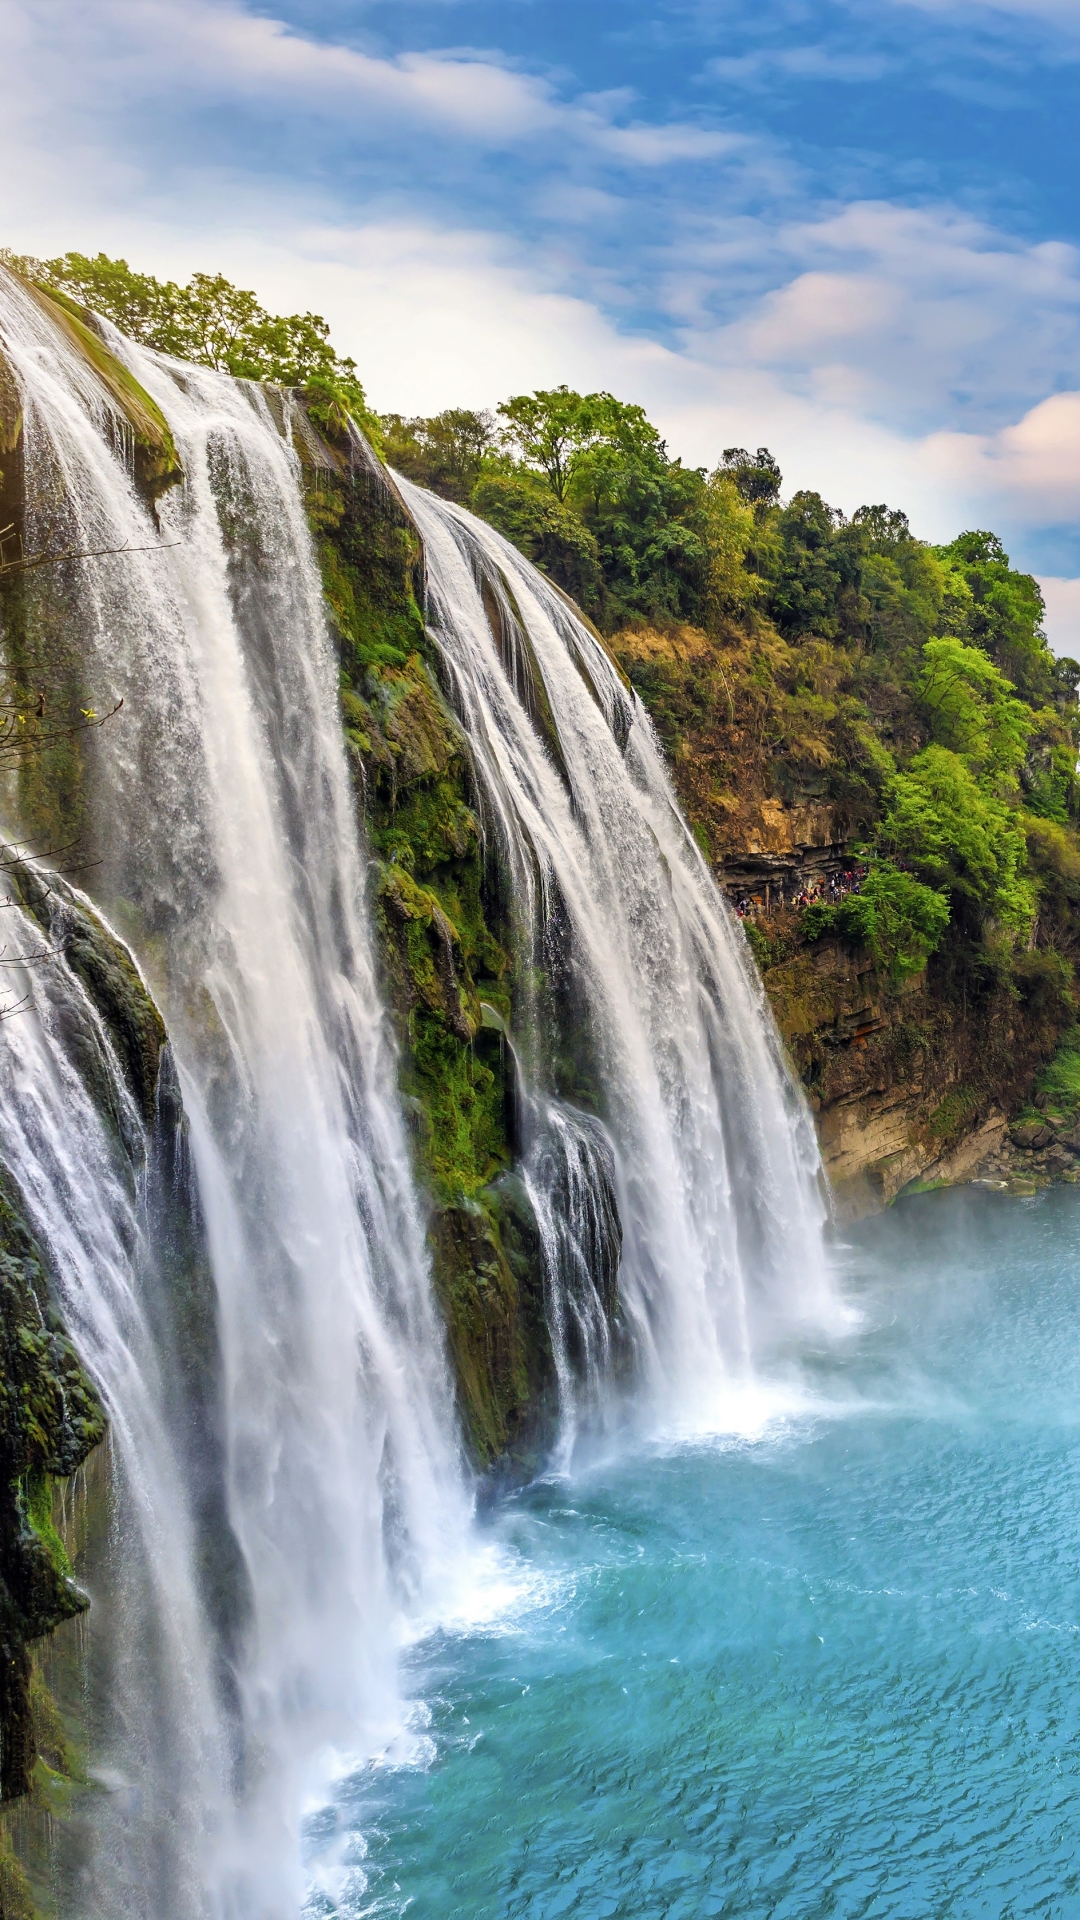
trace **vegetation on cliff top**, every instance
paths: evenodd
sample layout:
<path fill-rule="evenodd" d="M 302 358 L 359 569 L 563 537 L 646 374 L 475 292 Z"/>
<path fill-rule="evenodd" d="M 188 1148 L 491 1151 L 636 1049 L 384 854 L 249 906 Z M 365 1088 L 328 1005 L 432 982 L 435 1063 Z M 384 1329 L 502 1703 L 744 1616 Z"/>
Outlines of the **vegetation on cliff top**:
<path fill-rule="evenodd" d="M 993 533 L 969 531 L 942 548 L 917 540 L 902 512 L 873 504 L 847 518 L 808 489 L 782 500 L 782 473 L 768 449 L 727 448 L 713 472 L 682 466 L 638 405 L 562 387 L 508 397 L 493 414 L 451 408 L 431 418 L 371 417 L 353 361 L 338 356 L 319 315 L 274 316 L 221 275 L 194 274 L 184 286 L 134 271 L 125 261 L 71 252 L 45 262 L 6 256 L 22 273 L 102 314 L 145 343 L 236 374 L 305 388 L 316 419 L 330 407 L 350 410 L 373 434 L 391 466 L 485 516 L 580 602 L 604 633 L 655 719 L 697 836 L 715 857 L 735 843 L 747 797 L 829 806 L 837 838 L 864 852 L 870 868 L 858 896 L 811 909 L 801 928 L 805 939 L 832 933 L 867 947 L 894 984 L 923 967 L 950 927 L 966 958 L 1001 979 L 1029 944 L 1069 945 L 1080 848 L 1076 834 L 1080 664 L 1052 658 L 1041 628 L 1043 605 L 1036 581 L 1014 569 Z M 401 859 L 397 910 L 415 927 L 424 900 Z M 384 669 L 402 668 L 412 648 L 368 634 Z M 352 714 L 353 733 L 366 737 L 362 714 Z"/>
<path fill-rule="evenodd" d="M 994 534 L 972 531 L 939 548 L 916 539 L 903 512 L 874 504 L 847 518 L 810 490 L 783 501 L 781 470 L 768 450 L 727 449 L 713 473 L 683 468 L 637 406 L 561 388 L 511 398 L 491 416 L 450 411 L 428 420 L 383 419 L 387 457 L 425 485 L 469 503 L 579 599 L 604 631 L 659 727 L 689 816 L 714 857 L 738 845 L 748 797 L 829 808 L 836 840 L 860 849 L 869 866 L 859 892 L 841 902 L 811 906 L 801 924 L 802 939 L 834 934 L 868 950 L 894 985 L 921 969 L 946 936 L 969 968 L 999 980 L 1024 974 L 1028 946 L 1072 946 L 1076 880 L 1080 664 L 1052 657 L 1042 630 L 1043 603 L 1036 581 L 1013 568 Z"/>
<path fill-rule="evenodd" d="M 286 316 L 270 315 L 253 292 L 238 288 L 221 274 L 194 273 L 184 285 L 133 270 L 125 260 L 73 251 L 44 261 L 0 249 L 0 259 L 32 282 L 51 289 L 113 323 L 124 335 L 162 352 L 244 378 L 307 389 L 313 398 L 344 405 L 369 431 L 377 431 L 352 359 L 339 356 L 330 343 L 328 322 L 311 312 Z"/>

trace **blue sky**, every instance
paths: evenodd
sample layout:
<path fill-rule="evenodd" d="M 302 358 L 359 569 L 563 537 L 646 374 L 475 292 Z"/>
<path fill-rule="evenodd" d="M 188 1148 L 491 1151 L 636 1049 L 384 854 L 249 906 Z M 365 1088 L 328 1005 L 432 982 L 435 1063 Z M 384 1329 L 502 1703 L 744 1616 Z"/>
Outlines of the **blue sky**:
<path fill-rule="evenodd" d="M 493 404 L 510 392 L 562 380 L 642 401 L 684 457 L 707 465 L 732 441 L 774 448 L 789 486 L 814 485 L 848 512 L 867 499 L 907 507 L 918 532 L 943 539 L 970 523 L 997 527 L 1016 558 L 1046 580 L 1055 644 L 1080 653 L 1080 211 L 1076 192 L 1080 0 L 497 0 L 0 0 L 6 90 L 0 145 L 7 243 L 37 252 L 103 247 L 159 272 L 222 269 L 280 308 L 324 311 L 381 409 Z"/>

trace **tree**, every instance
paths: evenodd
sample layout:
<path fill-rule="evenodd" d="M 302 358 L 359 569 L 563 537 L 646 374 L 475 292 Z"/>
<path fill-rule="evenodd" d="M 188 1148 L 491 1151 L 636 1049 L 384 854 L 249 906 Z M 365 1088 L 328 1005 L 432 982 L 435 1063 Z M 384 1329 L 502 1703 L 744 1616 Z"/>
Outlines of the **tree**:
<path fill-rule="evenodd" d="M 145 346 L 244 378 L 313 390 L 324 403 L 337 403 L 369 428 L 373 423 L 353 359 L 338 356 L 330 342 L 328 322 L 316 314 L 270 315 L 252 291 L 240 289 L 220 274 L 194 273 L 184 286 L 136 272 L 123 260 L 71 252 L 46 262 L 10 259 L 19 271 L 67 294 Z"/>
<path fill-rule="evenodd" d="M 924 664 L 917 683 L 918 695 L 930 716 L 934 740 L 962 756 L 974 772 L 1014 786 L 1037 720 L 1030 707 L 1015 697 L 1015 689 L 985 653 L 952 637 L 930 639 L 923 648 Z"/>
<path fill-rule="evenodd" d="M 754 455 L 740 447 L 729 447 L 724 450 L 720 471 L 729 474 L 744 502 L 759 511 L 775 505 L 779 499 L 783 476 L 778 464 L 768 447 L 759 447 Z"/>
<path fill-rule="evenodd" d="M 876 967 L 888 973 L 894 984 L 923 969 L 943 937 L 951 917 L 948 898 L 890 862 L 880 861 L 872 865 L 859 891 L 837 904 L 812 905 L 805 916 L 807 935 L 815 939 L 832 930 L 869 951 Z"/>
<path fill-rule="evenodd" d="M 1034 914 L 1034 890 L 1026 874 L 1026 845 L 1019 818 L 1004 801 L 982 787 L 962 757 L 941 745 L 932 745 L 916 756 L 893 782 L 890 805 L 878 835 L 882 851 L 905 864 L 930 887 L 949 893 L 991 915 L 1012 936 L 1027 934 Z"/>
<path fill-rule="evenodd" d="M 810 634 L 829 639 L 839 633 L 842 592 L 858 578 L 858 551 L 837 542 L 835 535 L 843 518 L 815 492 L 800 489 L 778 516 L 779 551 L 768 594 L 768 609 L 781 632 L 796 638 Z"/>
<path fill-rule="evenodd" d="M 492 414 L 454 407 L 428 419 L 389 414 L 382 417 L 383 447 L 388 464 L 415 482 L 449 499 L 467 505 L 484 463 L 496 440 Z"/>
<path fill-rule="evenodd" d="M 580 456 L 598 437 L 597 405 L 611 396 L 603 395 L 582 396 L 564 386 L 513 397 L 498 406 L 497 413 L 505 423 L 501 438 L 506 449 L 516 451 L 525 464 L 543 472 L 556 499 L 563 502 Z"/>
<path fill-rule="evenodd" d="M 603 615 L 604 583 L 596 541 L 577 515 L 528 474 L 494 471 L 482 474 L 472 495 L 473 510 L 486 519 L 595 618 Z"/>
<path fill-rule="evenodd" d="M 953 575 L 954 621 L 950 631 L 982 648 L 1025 696 L 1043 703 L 1053 692 L 1053 672 L 1043 630 L 1045 603 L 1035 578 L 1014 570 L 998 536 L 985 531 L 968 531 L 946 547 L 935 549 Z"/>

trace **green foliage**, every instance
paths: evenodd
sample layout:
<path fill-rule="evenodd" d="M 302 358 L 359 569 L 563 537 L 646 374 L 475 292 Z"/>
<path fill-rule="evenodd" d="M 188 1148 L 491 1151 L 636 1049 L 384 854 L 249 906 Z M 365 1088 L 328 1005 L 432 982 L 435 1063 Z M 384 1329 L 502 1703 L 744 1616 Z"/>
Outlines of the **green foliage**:
<path fill-rule="evenodd" d="M 1055 1110 L 1072 1114 L 1080 1108 L 1080 1026 L 1072 1024 L 1062 1036 L 1053 1058 L 1039 1075 L 1036 1084 L 1039 1091 L 1049 1096 L 1050 1104 Z"/>
<path fill-rule="evenodd" d="M 1026 872 L 1026 842 L 1017 814 L 980 784 L 962 757 L 943 746 L 929 745 L 893 782 L 890 804 L 880 830 L 880 843 L 885 851 L 906 863 L 928 885 L 959 898 L 991 915 L 1008 934 L 1018 939 L 1029 932 L 1034 912 L 1034 890 Z"/>
<path fill-rule="evenodd" d="M 948 1146 L 962 1136 L 977 1112 L 983 1097 L 981 1090 L 974 1086 L 963 1086 L 954 1089 L 944 1098 L 930 1116 L 926 1124 L 927 1134 L 942 1147 Z"/>
<path fill-rule="evenodd" d="M 959 536 L 950 546 L 935 549 L 953 576 L 954 631 L 983 648 L 1025 696 L 1041 703 L 1050 697 L 1054 677 L 1052 663 L 1041 634 L 1045 605 L 1036 580 L 1012 569 L 999 537 L 986 531 L 969 531 Z"/>
<path fill-rule="evenodd" d="M 807 910 L 804 920 L 806 932 L 812 940 L 832 931 L 870 952 L 876 966 L 897 984 L 911 974 L 920 972 L 939 945 L 951 918 L 948 898 L 885 860 L 872 866 L 859 891 L 836 904 L 817 903 Z"/>
<path fill-rule="evenodd" d="M 243 377 L 289 387 L 310 387 L 339 402 L 362 423 L 373 424 L 353 359 L 338 356 L 330 342 L 328 323 L 316 314 L 271 315 L 251 291 L 240 289 L 221 274 L 194 273 L 183 286 L 132 270 L 125 260 L 70 252 L 44 262 L 10 256 L 10 264 L 102 316 L 131 338 L 164 352 Z"/>
<path fill-rule="evenodd" d="M 845 593 L 855 582 L 855 558 L 849 547 L 835 538 L 840 518 L 815 492 L 799 491 L 778 515 L 779 555 L 769 588 L 768 608 L 781 633 L 795 637 L 812 634 L 831 639 L 839 633 Z"/>
<path fill-rule="evenodd" d="M 717 473 L 730 479 L 743 501 L 752 508 L 761 511 L 775 505 L 779 499 L 782 482 L 781 469 L 768 447 L 759 447 L 753 456 L 744 448 L 730 447 L 724 450 L 722 462 Z"/>
<path fill-rule="evenodd" d="M 539 484 L 530 473 L 485 471 L 474 488 L 471 503 L 474 510 L 487 520 L 591 614 L 599 613 L 603 595 L 603 580 L 599 550 L 595 537 L 576 514 Z"/>
<path fill-rule="evenodd" d="M 952 638 L 929 639 L 923 649 L 924 666 L 917 682 L 917 693 L 929 715 L 934 741 L 962 756 L 972 770 L 1013 786 L 1037 720 L 1031 709 L 1016 697 L 1013 686 L 982 650 Z"/>
<path fill-rule="evenodd" d="M 461 504 L 468 504 L 486 456 L 495 445 L 494 421 L 490 413 L 459 409 L 448 409 L 431 418 L 406 418 L 397 413 L 381 416 L 382 447 L 388 465 L 412 481 Z"/>
<path fill-rule="evenodd" d="M 565 386 L 512 397 L 500 406 L 499 450 L 486 457 L 471 501 L 474 509 L 492 520 L 610 627 L 632 616 L 677 618 L 700 613 L 707 593 L 710 571 L 704 512 L 705 475 L 669 458 L 663 441 L 640 406 L 618 401 L 607 392 L 579 395 Z"/>
<path fill-rule="evenodd" d="M 759 518 L 736 477 L 723 466 L 708 478 L 701 500 L 699 526 L 706 553 L 705 580 L 701 611 L 707 624 L 714 626 L 727 619 L 744 619 L 761 596 L 762 579 L 747 563 L 758 534 Z"/>
<path fill-rule="evenodd" d="M 602 438 L 604 409 L 611 396 L 599 394 L 582 396 L 563 385 L 553 390 L 537 390 L 533 394 L 516 396 L 499 405 L 498 414 L 505 424 L 501 436 L 504 445 L 518 455 L 524 466 L 542 472 L 557 501 L 564 501 L 573 475 L 584 454 Z"/>

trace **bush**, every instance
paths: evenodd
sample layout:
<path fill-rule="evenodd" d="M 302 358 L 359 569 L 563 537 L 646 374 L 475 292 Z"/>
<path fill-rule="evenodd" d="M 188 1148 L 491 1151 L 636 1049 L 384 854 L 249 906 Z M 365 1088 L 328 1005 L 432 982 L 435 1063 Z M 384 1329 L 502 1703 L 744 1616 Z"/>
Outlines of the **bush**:
<path fill-rule="evenodd" d="M 893 783 L 891 804 L 880 833 L 882 849 L 904 860 L 923 880 L 938 891 L 955 893 L 975 904 L 1014 940 L 1027 934 L 1033 921 L 1035 901 L 1033 884 L 1025 875 L 1027 847 L 1018 815 L 993 794 L 985 790 L 959 755 L 936 744 L 919 753 Z"/>
<path fill-rule="evenodd" d="M 949 902 L 944 896 L 886 861 L 872 867 L 859 892 L 835 905 L 811 905 L 804 917 L 804 929 L 812 940 L 832 931 L 851 943 L 867 948 L 877 969 L 887 973 L 895 983 L 922 970 L 941 941 L 950 918 Z"/>
<path fill-rule="evenodd" d="M 487 473 L 481 477 L 472 494 L 471 508 L 499 531 L 590 613 L 597 607 L 602 595 L 603 585 L 596 540 L 569 508 L 531 479 L 517 474 Z"/>
<path fill-rule="evenodd" d="M 1055 1106 L 1072 1112 L 1080 1106 L 1080 1026 L 1073 1025 L 1063 1034 L 1054 1058 L 1040 1074 L 1037 1081 L 1038 1090 L 1048 1095 Z"/>

